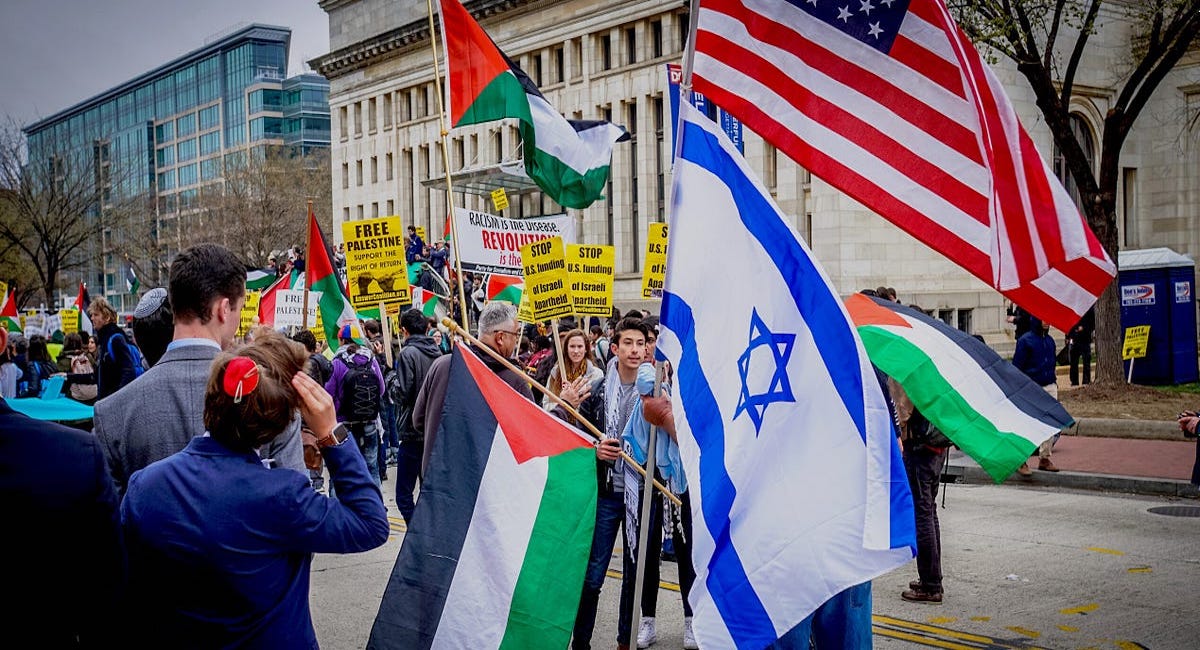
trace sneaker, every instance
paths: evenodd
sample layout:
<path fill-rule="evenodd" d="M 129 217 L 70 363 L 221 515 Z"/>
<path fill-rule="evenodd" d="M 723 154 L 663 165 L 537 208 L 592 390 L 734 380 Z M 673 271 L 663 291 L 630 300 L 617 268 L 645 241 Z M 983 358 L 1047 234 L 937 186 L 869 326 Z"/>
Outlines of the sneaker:
<path fill-rule="evenodd" d="M 684 622 L 684 627 L 683 646 L 684 650 L 698 650 L 699 647 L 694 635 L 692 624 L 693 620 L 692 617 L 685 617 Z"/>
<path fill-rule="evenodd" d="M 915 602 L 926 602 L 940 604 L 943 599 L 942 593 L 926 591 L 923 589 L 912 589 L 907 591 L 902 592 L 901 596 L 905 600 Z"/>
<path fill-rule="evenodd" d="M 637 638 L 637 648 L 642 649 L 647 648 L 657 642 L 656 626 L 654 617 L 642 617 L 639 628 Z"/>
<path fill-rule="evenodd" d="M 1039 460 L 1039 470 L 1050 472 L 1059 472 L 1060 470 L 1053 464 L 1049 458 L 1043 458 Z"/>

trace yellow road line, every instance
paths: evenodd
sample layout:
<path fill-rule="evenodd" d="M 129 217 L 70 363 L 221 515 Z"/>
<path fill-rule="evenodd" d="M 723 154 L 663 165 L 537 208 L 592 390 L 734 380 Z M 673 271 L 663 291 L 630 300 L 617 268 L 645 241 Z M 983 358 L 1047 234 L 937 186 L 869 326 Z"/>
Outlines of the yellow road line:
<path fill-rule="evenodd" d="M 676 592 L 680 592 L 679 584 L 666 581 L 660 581 L 660 588 Z M 610 569 L 605 573 L 609 578 L 622 579 L 622 572 Z"/>
<path fill-rule="evenodd" d="M 902 631 L 878 627 L 873 627 L 874 634 L 908 641 L 922 645 L 934 647 L 945 648 L 951 650 L 977 650 L 977 646 L 964 644 Z"/>
<path fill-rule="evenodd" d="M 1089 547 L 1084 550 L 1086 550 L 1098 553 L 1119 556 L 1126 555 L 1123 551 L 1118 550 L 1099 547 Z"/>
<path fill-rule="evenodd" d="M 1064 615 L 1085 614 L 1097 610 L 1100 606 L 1096 603 L 1092 603 L 1077 607 L 1064 609 L 1060 610 L 1060 614 Z"/>
<path fill-rule="evenodd" d="M 1080 628 L 1066 625 L 1057 625 L 1058 629 L 1065 632 L 1078 632 Z"/>
<path fill-rule="evenodd" d="M 961 640 L 977 643 L 991 644 L 995 642 L 992 638 L 958 631 L 946 628 L 932 626 L 882 615 L 874 615 L 872 618 L 874 623 L 878 624 L 891 625 L 916 631 L 945 636 Z"/>
<path fill-rule="evenodd" d="M 1041 636 L 1041 632 L 1018 626 L 1010 626 L 1005 628 L 1015 633 L 1037 639 Z"/>
<path fill-rule="evenodd" d="M 969 618 L 971 621 L 982 622 L 987 622 L 991 620 L 991 616 L 974 616 Z"/>
<path fill-rule="evenodd" d="M 1151 573 L 1153 568 L 1149 567 L 1132 567 L 1127 569 L 1127 573 Z"/>
<path fill-rule="evenodd" d="M 955 617 L 935 616 L 927 619 L 927 622 L 933 624 L 937 625 L 956 622 L 958 619 Z"/>

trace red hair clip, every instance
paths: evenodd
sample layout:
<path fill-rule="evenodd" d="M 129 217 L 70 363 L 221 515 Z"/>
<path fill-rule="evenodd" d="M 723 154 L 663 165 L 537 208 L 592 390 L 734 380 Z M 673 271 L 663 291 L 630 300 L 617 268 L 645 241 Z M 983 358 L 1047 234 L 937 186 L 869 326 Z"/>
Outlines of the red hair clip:
<path fill-rule="evenodd" d="M 240 403 L 243 397 L 253 392 L 259 383 L 259 369 L 253 360 L 244 356 L 239 356 L 230 360 L 225 369 L 222 386 L 226 394 L 234 398 L 234 403 Z"/>

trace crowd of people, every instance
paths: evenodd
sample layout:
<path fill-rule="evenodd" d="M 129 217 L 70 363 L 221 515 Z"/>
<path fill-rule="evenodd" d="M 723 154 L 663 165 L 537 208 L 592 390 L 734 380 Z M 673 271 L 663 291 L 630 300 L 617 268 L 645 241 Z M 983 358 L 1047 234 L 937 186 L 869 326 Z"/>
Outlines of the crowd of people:
<path fill-rule="evenodd" d="M 168 287 L 147 292 L 135 312 L 131 340 L 104 299 L 94 299 L 88 309 L 96 335 L 68 335 L 54 364 L 41 337 L 12 342 L 0 331 L 0 388 L 9 399 L 57 372 L 65 375 L 74 398 L 95 403 L 92 434 L 26 418 L 0 400 L 0 493 L 9 496 L 17 524 L 4 539 L 5 550 L 23 555 L 13 585 L 22 594 L 12 619 L 43 645 L 158 647 L 316 647 L 307 594 L 312 553 L 355 553 L 385 544 L 390 531 L 381 488 L 390 477 L 401 518 L 411 521 L 443 414 L 452 357 L 449 334 L 416 308 L 400 313 L 394 337 L 375 320 L 340 328 L 336 353 L 327 352 L 308 329 L 284 334 L 261 326 L 237 340 L 246 270 L 231 252 L 217 244 L 203 244 L 179 253 L 171 265 Z M 552 416 L 601 434 L 595 446 L 597 493 L 594 533 L 571 641 L 572 648 L 590 648 L 608 568 L 619 535 L 624 533 L 616 645 L 624 649 L 636 627 L 636 646 L 643 649 L 657 642 L 657 588 L 646 588 L 635 605 L 635 580 L 656 586 L 664 554 L 677 561 L 686 648 L 696 648 L 688 598 L 696 573 L 691 563 L 692 517 L 669 395 L 676 379 L 669 363 L 656 354 L 659 319 L 638 309 L 602 319 L 521 325 L 511 304 L 490 301 L 471 309 L 478 336 L 461 345 L 525 398 L 537 402 Z M 950 440 L 918 411 L 897 382 L 877 373 L 896 424 L 915 507 L 918 576 L 900 596 L 916 603 L 943 601 L 940 536 L 935 499 Z M 780 648 L 859 647 L 870 640 L 871 584 L 863 583 L 838 594 L 776 644 Z M 1019 339 L 1015 363 L 1050 391 L 1054 346 L 1038 323 Z M 623 460 L 622 449 L 641 464 L 648 454 L 650 427 L 659 427 L 653 475 L 680 503 L 654 492 L 648 522 L 634 508 L 647 482 Z M 1199 417 L 1190 412 L 1179 415 L 1180 428 L 1194 437 Z M 643 568 L 634 550 L 642 527 L 648 526 Z M 895 290 L 882 287 L 864 293 L 896 301 Z M 138 611 L 136 623 L 120 617 L 119 611 Z M 1040 468 L 1054 472 L 1046 450 Z M 82 533 L 87 541 L 82 549 L 70 543 Z M 299 250 L 290 263 L 303 265 Z"/>

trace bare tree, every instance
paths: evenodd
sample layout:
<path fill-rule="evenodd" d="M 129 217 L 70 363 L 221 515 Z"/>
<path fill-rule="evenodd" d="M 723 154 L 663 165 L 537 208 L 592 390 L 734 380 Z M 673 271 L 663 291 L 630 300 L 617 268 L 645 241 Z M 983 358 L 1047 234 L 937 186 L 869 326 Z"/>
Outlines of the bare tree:
<path fill-rule="evenodd" d="M 240 161 L 225 165 L 223 183 L 211 186 L 201 193 L 197 208 L 185 216 L 185 224 L 181 226 L 181 239 L 185 244 L 203 241 L 218 241 L 229 248 L 249 267 L 263 267 L 271 252 L 295 245 L 304 246 L 308 199 L 312 200 L 317 218 L 327 223 L 331 220 L 332 200 L 329 151 L 319 148 L 303 156 L 289 147 L 271 147 L 251 151 Z"/>
<path fill-rule="evenodd" d="M 1120 152 L 1133 126 L 1160 83 L 1194 44 L 1200 29 L 1200 0 L 1140 0 L 1135 2 L 1094 0 L 952 0 L 951 7 L 964 30 L 977 44 L 986 45 L 1015 62 L 1018 71 L 1027 79 L 1079 194 L 1082 212 L 1106 251 L 1116 261 L 1119 240 L 1116 209 Z M 1094 172 L 1083 147 L 1071 128 L 1070 105 L 1081 63 L 1101 47 L 1092 41 L 1102 9 L 1131 27 L 1127 69 L 1111 71 L 1119 75 L 1100 138 L 1098 174 Z M 1096 307 L 1097 381 L 1122 382 L 1120 317 L 1117 286 L 1114 281 L 1102 295 Z"/>
<path fill-rule="evenodd" d="M 27 159 L 25 140 L 19 129 L 11 122 L 0 130 L 0 218 L 0 250 L 5 250 L 4 256 L 14 255 L 33 270 L 33 287 L 45 302 L 51 303 L 67 272 L 82 271 L 98 261 L 108 219 L 129 213 L 145 201 L 145 196 L 133 198 L 112 189 L 123 187 L 124 171 L 109 162 L 107 146 L 102 143 L 46 143 L 47 150 Z M 39 297 L 25 293 L 21 300 Z"/>

